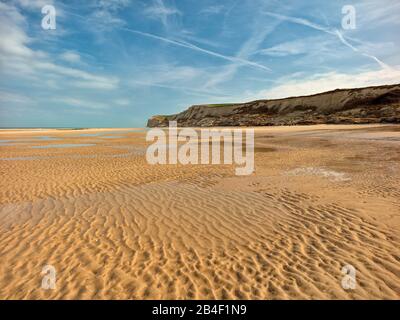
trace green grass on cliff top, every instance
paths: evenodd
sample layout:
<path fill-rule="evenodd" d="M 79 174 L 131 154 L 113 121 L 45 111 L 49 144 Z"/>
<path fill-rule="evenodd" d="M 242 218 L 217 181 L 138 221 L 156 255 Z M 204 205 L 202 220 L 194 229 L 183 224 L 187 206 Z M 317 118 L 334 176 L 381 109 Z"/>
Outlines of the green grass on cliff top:
<path fill-rule="evenodd" d="M 204 104 L 203 106 L 212 108 L 217 107 L 227 107 L 231 106 L 240 105 L 239 103 L 225 103 L 223 104 Z M 154 118 L 160 120 L 166 120 L 174 115 L 157 115 L 152 118 Z"/>
<path fill-rule="evenodd" d="M 204 106 L 211 107 L 225 107 L 239 105 L 236 103 L 227 103 L 223 104 L 208 104 Z"/>

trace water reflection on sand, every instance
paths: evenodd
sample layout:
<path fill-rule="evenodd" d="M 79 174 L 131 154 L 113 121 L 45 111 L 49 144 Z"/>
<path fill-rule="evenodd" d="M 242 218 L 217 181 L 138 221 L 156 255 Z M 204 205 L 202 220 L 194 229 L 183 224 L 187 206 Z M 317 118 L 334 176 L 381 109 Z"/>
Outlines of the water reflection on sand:
<path fill-rule="evenodd" d="M 61 148 L 78 147 L 84 147 L 95 146 L 95 144 L 71 144 L 65 143 L 67 144 L 56 144 L 40 146 L 31 146 L 31 148 L 38 149 L 55 148 Z"/>

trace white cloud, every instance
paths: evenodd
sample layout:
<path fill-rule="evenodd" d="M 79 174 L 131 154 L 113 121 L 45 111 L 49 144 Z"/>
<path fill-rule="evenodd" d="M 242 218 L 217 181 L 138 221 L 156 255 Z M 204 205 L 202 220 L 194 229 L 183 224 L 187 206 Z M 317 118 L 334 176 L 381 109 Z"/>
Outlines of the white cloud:
<path fill-rule="evenodd" d="M 103 103 L 85 100 L 83 99 L 74 98 L 70 97 L 57 97 L 59 98 L 54 98 L 49 100 L 50 102 L 59 103 L 66 105 L 70 107 L 78 107 L 88 109 L 104 109 L 108 107 L 108 105 Z"/>
<path fill-rule="evenodd" d="M 156 19 L 161 21 L 164 26 L 164 27 L 168 28 L 168 20 L 170 16 L 178 15 L 182 15 L 182 12 L 177 9 L 178 8 L 172 7 L 168 7 L 164 4 L 163 0 L 154 0 L 152 5 L 148 7 L 144 10 L 144 14 L 151 18 Z"/>
<path fill-rule="evenodd" d="M 54 5 L 54 4 L 53 0 L 14 0 L 13 2 L 18 5 L 24 8 L 31 10 L 36 10 L 40 9 L 46 5 Z"/>
<path fill-rule="evenodd" d="M 87 20 L 88 25 L 91 26 L 91 30 L 95 32 L 102 32 L 126 25 L 125 21 L 117 17 L 112 13 L 106 10 L 95 10 L 90 16 Z"/>
<path fill-rule="evenodd" d="M 119 98 L 121 99 L 117 99 L 113 102 L 116 104 L 120 106 L 127 106 L 131 104 L 131 102 L 127 99 Z"/>
<path fill-rule="evenodd" d="M 221 41 L 213 40 L 209 38 L 200 37 L 194 34 L 194 32 L 188 30 L 182 29 L 178 35 L 176 35 L 177 39 L 180 40 L 184 40 L 192 42 L 199 44 L 213 47 L 220 48 L 225 46 Z"/>
<path fill-rule="evenodd" d="M 337 29 L 335 29 L 328 27 L 322 26 L 307 19 L 289 16 L 284 15 L 265 11 L 264 14 L 284 21 L 288 21 L 297 24 L 303 25 L 311 28 L 317 30 L 321 31 L 328 34 L 336 36 L 340 41 L 342 43 L 348 47 L 352 50 L 372 59 L 376 62 L 383 68 L 388 68 L 389 66 L 387 65 L 374 55 L 361 51 L 356 47 L 349 43 L 348 39 Z"/>
<path fill-rule="evenodd" d="M 241 57 L 224 55 L 210 50 L 205 49 L 188 42 L 175 40 L 160 36 L 154 34 L 128 28 L 119 28 L 122 30 L 157 40 L 177 46 L 186 48 L 195 51 L 203 53 L 212 56 L 228 61 L 237 63 L 243 65 L 251 66 L 265 71 L 270 71 L 269 68 L 261 64 L 245 59 Z"/>
<path fill-rule="evenodd" d="M 161 64 L 152 66 L 136 68 L 132 73 L 136 75 L 134 80 L 127 81 L 132 87 L 151 87 L 169 89 L 182 92 L 190 95 L 219 97 L 223 94 L 214 90 L 203 90 L 202 85 L 215 71 L 213 67 L 212 70 L 205 68 L 198 68 L 190 66 L 180 66 L 172 64 Z"/>
<path fill-rule="evenodd" d="M 310 49 L 315 47 L 322 48 L 321 39 L 315 39 L 317 38 L 311 37 L 313 38 L 298 39 L 296 40 L 283 42 L 269 48 L 258 50 L 256 53 L 269 56 L 282 57 L 292 55 L 306 54 L 310 53 Z"/>
<path fill-rule="evenodd" d="M 27 46 L 31 41 L 24 31 L 21 26 L 26 23 L 25 19 L 15 7 L 0 2 L 0 39 L 1 37 L 0 46 L 0 55 L 13 55 L 26 57 L 30 57 L 34 54 L 32 50 Z"/>
<path fill-rule="evenodd" d="M 263 42 L 268 34 L 274 30 L 277 23 L 261 27 L 258 23 L 253 26 L 253 34 L 243 44 L 236 54 L 234 59 L 231 60 L 232 63 L 228 65 L 223 67 L 221 72 L 214 74 L 204 86 L 204 88 L 211 88 L 216 86 L 221 83 L 225 82 L 233 77 L 237 71 L 239 67 L 243 65 L 242 61 L 249 61 L 249 57 L 256 51 Z M 270 71 L 270 69 L 262 65 L 263 67 L 262 69 Z"/>
<path fill-rule="evenodd" d="M 71 51 L 66 51 L 60 55 L 60 58 L 68 62 L 73 63 L 78 63 L 82 60 L 81 59 L 80 55 L 75 52 Z"/>
<path fill-rule="evenodd" d="M 378 1 L 372 0 L 365 0 L 355 5 L 356 10 L 357 14 L 357 21 L 358 27 L 362 27 L 363 30 L 371 28 L 376 28 L 382 25 L 388 24 L 392 26 L 395 25 L 399 25 L 400 23 L 399 14 L 400 16 L 400 2 L 397 0 L 382 0 Z"/>
<path fill-rule="evenodd" d="M 208 7 L 207 7 L 201 10 L 200 13 L 201 14 L 208 15 L 212 15 L 221 13 L 224 9 L 225 7 L 222 5 L 213 5 Z"/>
<path fill-rule="evenodd" d="M 1 90 L 0 91 L 0 102 L 3 103 L 26 103 L 30 101 L 30 99 L 24 95 L 7 91 Z"/>
<path fill-rule="evenodd" d="M 282 78 L 279 84 L 269 89 L 263 90 L 255 94 L 249 94 L 249 100 L 264 99 L 271 99 L 284 98 L 292 96 L 298 96 L 314 94 L 341 88 L 354 88 L 372 86 L 394 84 L 400 83 L 400 66 L 395 68 L 385 69 L 374 71 L 366 71 L 356 74 L 347 74 L 335 72 L 320 74 L 307 78 L 302 77 L 290 78 Z"/>
<path fill-rule="evenodd" d="M 98 0 L 96 4 L 96 6 L 100 8 L 109 10 L 114 11 L 120 10 L 120 9 L 128 6 L 131 2 L 131 0 Z"/>
<path fill-rule="evenodd" d="M 115 78 L 116 79 L 110 78 L 106 78 L 105 81 L 98 81 L 94 82 L 86 81 L 71 81 L 70 84 L 75 87 L 80 88 L 88 89 L 101 90 L 112 90 L 118 88 L 119 80 Z"/>
<path fill-rule="evenodd" d="M 25 77 L 33 80 L 37 80 L 36 84 L 43 83 L 44 86 L 47 80 L 57 78 L 67 78 L 78 81 L 76 84 L 83 88 L 114 89 L 118 86 L 119 78 L 98 75 L 76 68 L 72 68 L 57 64 L 52 61 L 51 56 L 41 51 L 31 49 L 30 44 L 35 40 L 28 36 L 25 30 L 26 22 L 24 18 L 15 6 L 0 3 L 0 67 L 0 73 L 15 77 Z M 78 53 L 70 54 L 64 55 L 64 58 L 71 59 L 76 61 Z"/>
<path fill-rule="evenodd" d="M 96 0 L 90 4 L 93 8 L 92 14 L 88 17 L 86 17 L 74 14 L 74 15 L 79 17 L 85 22 L 87 22 L 87 26 L 91 29 L 90 30 L 96 33 L 100 33 L 111 30 L 118 27 L 125 26 L 126 22 L 122 19 L 118 17 L 118 11 L 119 11 L 125 8 L 130 4 L 131 0 Z"/>

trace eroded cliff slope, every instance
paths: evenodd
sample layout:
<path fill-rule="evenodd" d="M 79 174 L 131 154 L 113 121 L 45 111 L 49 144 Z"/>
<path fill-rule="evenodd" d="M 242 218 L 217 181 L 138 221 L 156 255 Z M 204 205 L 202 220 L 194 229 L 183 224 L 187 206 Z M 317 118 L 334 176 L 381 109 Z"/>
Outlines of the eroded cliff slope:
<path fill-rule="evenodd" d="M 340 89 L 313 95 L 270 100 L 259 100 L 246 103 L 210 105 L 195 105 L 180 113 L 173 115 L 160 115 L 154 116 L 148 120 L 148 127 L 161 127 L 168 126 L 168 121 L 175 120 L 181 126 L 207 127 L 212 126 L 255 126 L 317 124 L 328 123 L 400 123 L 400 84 L 352 89 Z"/>

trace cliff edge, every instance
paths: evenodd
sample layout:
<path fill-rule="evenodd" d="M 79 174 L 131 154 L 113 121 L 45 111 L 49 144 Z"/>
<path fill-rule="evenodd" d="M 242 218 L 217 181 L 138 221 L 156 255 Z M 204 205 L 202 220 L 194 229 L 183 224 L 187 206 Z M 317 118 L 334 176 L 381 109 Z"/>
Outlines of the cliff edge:
<path fill-rule="evenodd" d="M 260 100 L 244 103 L 228 104 L 194 105 L 180 113 L 172 115 L 160 115 L 154 116 L 148 120 L 147 127 L 167 127 L 169 121 L 177 121 L 178 126 L 187 127 L 238 126 L 267 126 L 282 125 L 331 124 L 392 123 L 400 123 L 400 84 L 351 89 L 339 89 L 327 92 L 306 96 L 283 98 L 285 99 Z"/>

